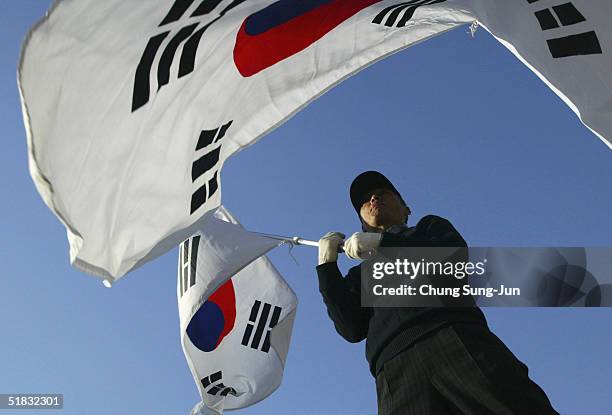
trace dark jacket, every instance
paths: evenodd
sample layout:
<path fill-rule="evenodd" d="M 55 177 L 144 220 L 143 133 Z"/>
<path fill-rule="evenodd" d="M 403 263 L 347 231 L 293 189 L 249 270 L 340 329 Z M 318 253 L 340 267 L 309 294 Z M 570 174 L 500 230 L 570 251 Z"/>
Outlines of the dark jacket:
<path fill-rule="evenodd" d="M 453 322 L 471 322 L 486 325 L 486 320 L 481 310 L 476 307 L 449 308 L 445 307 L 361 307 L 361 284 L 360 265 L 350 269 L 346 277 L 342 276 L 335 261 L 317 266 L 319 287 L 329 315 L 333 322 L 338 333 L 349 342 L 359 342 L 367 337 L 366 348 L 366 355 L 372 375 L 375 376 L 382 368 L 383 364 L 425 334 L 446 324 Z M 415 227 L 393 227 L 383 234 L 380 247 L 467 247 L 466 242 L 448 220 L 434 215 L 429 215 L 422 218 Z"/>

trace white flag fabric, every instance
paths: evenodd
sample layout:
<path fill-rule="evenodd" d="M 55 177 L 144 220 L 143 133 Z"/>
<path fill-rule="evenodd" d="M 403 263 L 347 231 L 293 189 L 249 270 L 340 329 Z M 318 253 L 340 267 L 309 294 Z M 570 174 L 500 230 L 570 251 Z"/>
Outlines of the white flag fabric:
<path fill-rule="evenodd" d="M 203 228 L 182 244 L 179 250 L 177 293 L 179 309 L 181 341 L 184 353 L 201 396 L 201 401 L 192 409 L 192 414 L 220 414 L 225 409 L 243 408 L 258 402 L 272 393 L 281 383 L 297 306 L 297 297 L 264 254 L 281 242 L 245 231 L 222 205 L 213 215 L 207 215 Z"/>
<path fill-rule="evenodd" d="M 221 203 L 221 169 L 226 158 L 257 140 L 337 83 L 389 54 L 443 32 L 477 20 L 543 79 L 608 146 L 612 146 L 612 61 L 610 55 L 612 2 L 605 0 L 542 1 L 538 0 L 249 0 L 58 0 L 44 19 L 31 32 L 24 43 L 19 70 L 19 84 L 28 139 L 30 172 L 43 199 L 67 228 L 72 263 L 80 269 L 114 281 L 138 265 L 165 252 L 193 234 L 198 219 Z"/>

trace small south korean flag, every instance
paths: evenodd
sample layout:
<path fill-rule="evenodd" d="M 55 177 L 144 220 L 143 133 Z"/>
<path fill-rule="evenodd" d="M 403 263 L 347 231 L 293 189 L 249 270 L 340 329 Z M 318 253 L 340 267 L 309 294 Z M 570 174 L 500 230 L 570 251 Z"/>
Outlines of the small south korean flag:
<path fill-rule="evenodd" d="M 182 347 L 202 400 L 192 408 L 191 414 L 222 414 L 224 409 L 237 409 L 247 407 L 269 396 L 281 383 L 297 306 L 297 297 L 264 254 L 278 245 L 279 241 L 246 231 L 241 227 L 224 207 L 220 208 L 207 218 L 200 231 L 182 244 L 179 253 L 177 293 L 180 317 Z"/>

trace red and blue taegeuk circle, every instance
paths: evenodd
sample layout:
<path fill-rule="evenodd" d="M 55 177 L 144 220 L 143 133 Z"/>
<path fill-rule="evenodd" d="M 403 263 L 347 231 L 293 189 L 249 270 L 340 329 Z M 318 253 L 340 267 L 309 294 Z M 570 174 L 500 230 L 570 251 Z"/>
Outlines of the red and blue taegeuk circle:
<path fill-rule="evenodd" d="M 234 326 L 236 317 L 236 304 L 234 287 L 231 278 L 216 290 L 204 303 L 193 316 L 187 327 L 187 334 L 192 343 L 200 350 L 206 352 L 210 352 L 216 349 L 224 338 L 230 333 Z"/>
<path fill-rule="evenodd" d="M 249 77 L 303 50 L 314 43 L 343 22 L 365 8 L 383 0 L 279 0 L 247 17 L 242 24 L 237 36 L 234 49 L 234 61 L 237 68 L 244 77 Z"/>

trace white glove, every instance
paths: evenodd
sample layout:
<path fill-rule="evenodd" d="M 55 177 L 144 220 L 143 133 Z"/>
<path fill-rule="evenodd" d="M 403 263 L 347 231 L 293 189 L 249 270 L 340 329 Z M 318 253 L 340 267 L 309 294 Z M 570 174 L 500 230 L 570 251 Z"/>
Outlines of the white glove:
<path fill-rule="evenodd" d="M 360 232 L 356 232 L 344 242 L 344 250 L 347 256 L 353 259 L 359 259 L 363 260 L 368 258 L 376 252 L 380 244 L 382 234 L 378 233 Z"/>
<path fill-rule="evenodd" d="M 345 235 L 339 232 L 327 232 L 319 241 L 318 261 L 318 265 L 330 262 L 336 262 L 338 257 L 338 248 L 342 243 L 344 241 Z"/>

